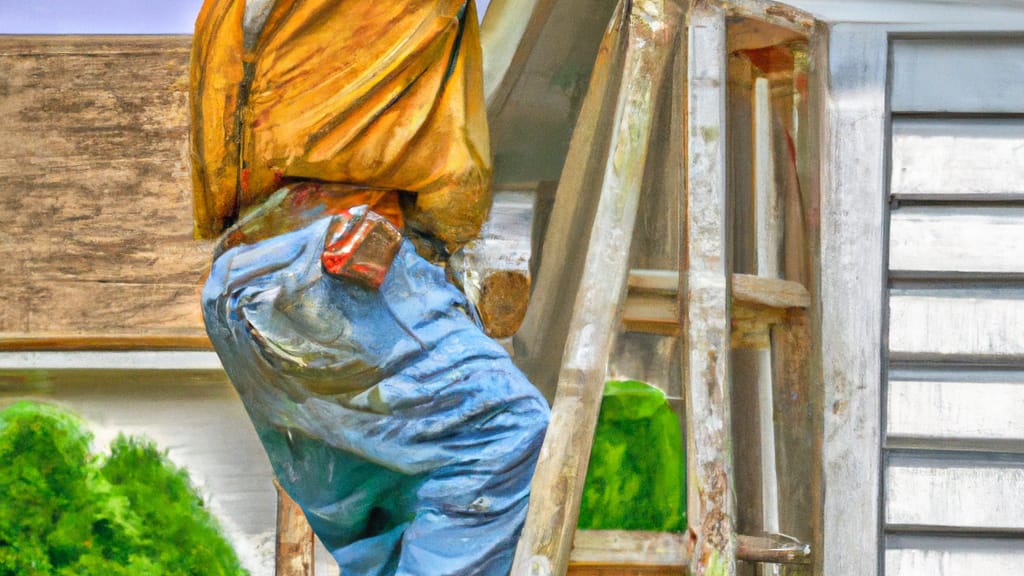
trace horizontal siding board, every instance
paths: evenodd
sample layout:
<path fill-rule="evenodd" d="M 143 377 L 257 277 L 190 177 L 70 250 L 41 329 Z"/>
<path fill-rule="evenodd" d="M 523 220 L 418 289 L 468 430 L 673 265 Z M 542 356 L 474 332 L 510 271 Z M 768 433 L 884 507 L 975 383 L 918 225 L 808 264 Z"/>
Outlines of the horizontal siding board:
<path fill-rule="evenodd" d="M 917 535 L 892 535 L 886 541 L 885 563 L 887 576 L 908 576 L 1001 575 L 1024 574 L 1024 539 L 1014 539 L 1006 538 L 992 539 L 965 537 Z"/>
<path fill-rule="evenodd" d="M 962 358 L 977 357 L 978 361 L 1014 360 L 1024 356 L 1024 299 L 1014 293 L 1002 294 L 995 291 L 971 290 L 945 296 L 942 291 L 892 290 L 890 295 L 889 348 L 891 356 L 898 359 L 916 356 Z"/>
<path fill-rule="evenodd" d="M 949 206 L 915 206 L 900 208 L 892 212 L 890 230 L 890 269 L 895 272 L 916 271 L 969 272 L 986 273 L 1024 273 L 1024 208 L 1000 208 Z M 1022 171 L 1020 183 L 1024 191 L 1024 171 Z"/>
<path fill-rule="evenodd" d="M 1016 118 L 993 119 L 945 118 L 897 118 L 892 121 L 892 166 L 891 193 L 901 198 L 952 199 L 1024 198 L 1024 119 Z"/>
<path fill-rule="evenodd" d="M 1001 531 L 1024 531 L 1024 460 L 990 455 L 906 454 L 893 454 L 889 458 L 886 474 L 886 524 L 892 528 L 963 530 L 988 532 Z"/>
<path fill-rule="evenodd" d="M 891 106 L 892 112 L 1019 113 L 1024 113 L 1024 41 L 1016 39 L 975 38 L 898 39 L 893 42 L 893 65 Z"/>
<path fill-rule="evenodd" d="M 891 439 L 931 439 L 963 442 L 968 440 L 975 446 L 984 446 L 986 442 L 1005 447 L 1007 442 L 1020 441 L 1024 444 L 1024 382 L 920 381 L 890 379 L 888 389 L 887 435 Z"/>

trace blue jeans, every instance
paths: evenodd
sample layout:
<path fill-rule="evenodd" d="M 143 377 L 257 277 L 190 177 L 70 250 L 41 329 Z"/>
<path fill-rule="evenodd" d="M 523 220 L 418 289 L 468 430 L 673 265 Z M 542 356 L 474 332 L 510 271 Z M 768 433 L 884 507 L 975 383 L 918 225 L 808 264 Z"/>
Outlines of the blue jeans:
<path fill-rule="evenodd" d="M 300 504 L 318 537 L 332 553 L 345 574 L 507 575 L 525 516 L 530 482 L 549 416 L 546 402 L 513 364 L 503 348 L 486 336 L 466 313 L 466 298 L 446 281 L 443 271 L 419 257 L 405 240 L 379 291 L 365 288 L 322 272 L 320 257 L 330 216 L 296 231 L 230 249 L 216 259 L 202 295 L 207 330 L 224 367 L 240 395 L 283 488 Z"/>

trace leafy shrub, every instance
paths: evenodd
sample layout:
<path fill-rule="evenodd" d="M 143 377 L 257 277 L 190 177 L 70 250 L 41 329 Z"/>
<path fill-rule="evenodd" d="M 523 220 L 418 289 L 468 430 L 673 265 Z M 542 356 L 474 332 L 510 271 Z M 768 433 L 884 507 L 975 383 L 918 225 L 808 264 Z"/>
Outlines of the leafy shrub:
<path fill-rule="evenodd" d="M 194 490 L 185 471 L 174 466 L 151 441 L 119 436 L 112 444 L 109 458 L 90 453 L 91 435 L 78 418 L 55 406 L 22 401 L 0 412 L 0 540 L 0 576 L 243 576 L 237 557 Z"/>

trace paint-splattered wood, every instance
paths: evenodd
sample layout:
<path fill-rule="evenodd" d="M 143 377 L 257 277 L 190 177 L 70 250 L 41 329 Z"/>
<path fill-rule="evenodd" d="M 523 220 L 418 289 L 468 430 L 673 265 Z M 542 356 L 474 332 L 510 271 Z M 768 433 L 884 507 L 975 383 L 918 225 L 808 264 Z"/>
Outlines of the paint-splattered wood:
<path fill-rule="evenodd" d="M 0 283 L 4 286 L 0 311 L 0 338 L 21 339 L 58 334 L 86 340 L 93 337 L 137 335 L 157 342 L 182 338 L 182 344 L 202 340 L 203 331 L 197 293 L 208 260 L 209 245 L 192 240 L 187 134 L 187 66 L 190 42 L 189 37 L 49 37 L 0 37 L 0 165 L 0 213 L 5 221 L 0 233 Z"/>
<path fill-rule="evenodd" d="M 764 21 L 779 27 L 791 29 L 798 32 L 805 33 L 812 27 L 815 21 L 813 15 L 788 4 L 771 0 L 714 0 L 716 4 L 726 11 L 728 15 L 747 17 Z"/>
<path fill-rule="evenodd" d="M 575 306 L 573 310 L 550 423 L 531 487 L 531 497 L 527 519 L 518 546 L 512 573 L 517 576 L 560 575 L 566 573 L 579 511 L 579 506 L 600 405 L 613 334 L 617 327 L 621 300 L 625 296 L 629 254 L 660 85 L 676 38 L 678 13 L 674 4 L 658 0 L 622 2 L 616 17 L 611 23 L 608 44 L 624 50 L 621 82 L 610 91 L 615 103 L 607 160 L 600 166 L 601 192 L 588 245 Z M 624 43 L 616 37 L 622 32 Z"/>
<path fill-rule="evenodd" d="M 775 428 L 780 499 L 779 518 L 781 531 L 806 543 L 820 558 L 820 516 L 822 488 L 821 479 L 822 398 L 820 317 L 819 294 L 820 249 L 819 163 L 820 153 L 819 138 L 821 93 L 816 88 L 816 76 L 823 73 L 811 64 L 811 54 L 824 50 L 826 32 L 820 24 L 811 31 L 807 44 L 792 45 L 794 64 L 791 92 L 776 100 L 779 117 L 797 119 L 788 128 L 795 154 L 790 156 L 789 142 L 776 138 L 775 156 L 786 168 L 775 173 L 784 184 L 784 219 L 786 223 L 784 262 L 785 277 L 808 287 L 810 304 L 806 310 L 792 314 L 786 328 L 772 332 L 772 365 L 775 394 Z M 810 561 L 806 567 L 784 571 L 787 576 L 803 576 L 815 573 Z M 805 92 L 800 92 L 801 86 L 810 86 Z"/>
<path fill-rule="evenodd" d="M 570 562 L 569 574 L 580 576 L 612 574 L 645 574 L 684 575 L 688 557 L 685 535 L 672 533 L 607 530 L 588 530 L 576 532 Z"/>
<path fill-rule="evenodd" d="M 691 2 L 688 25 L 687 108 L 686 184 L 681 213 L 685 215 L 682 255 L 679 295 L 687 295 L 682 307 L 684 382 L 687 415 L 688 499 L 688 520 L 695 539 L 690 565 L 692 575 L 735 576 L 736 570 L 735 504 L 733 500 L 730 398 L 730 364 L 729 275 L 726 234 L 725 88 L 727 84 L 725 10 L 706 1 Z"/>

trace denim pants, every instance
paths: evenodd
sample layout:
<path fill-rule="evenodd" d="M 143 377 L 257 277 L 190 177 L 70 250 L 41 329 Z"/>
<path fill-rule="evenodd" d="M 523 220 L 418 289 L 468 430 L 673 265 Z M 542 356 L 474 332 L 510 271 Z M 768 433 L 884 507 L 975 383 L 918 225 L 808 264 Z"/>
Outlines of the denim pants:
<path fill-rule="evenodd" d="M 299 503 L 314 530 L 347 575 L 507 575 L 526 512 L 530 482 L 549 416 L 547 402 L 514 366 L 504 349 L 485 335 L 467 313 L 465 296 L 445 280 L 444 271 L 419 257 L 409 242 L 404 241 L 380 289 L 365 288 L 323 272 L 320 257 L 331 216 L 295 231 L 228 250 L 217 258 L 203 290 L 203 310 L 209 336 L 263 443 L 281 486 Z"/>

